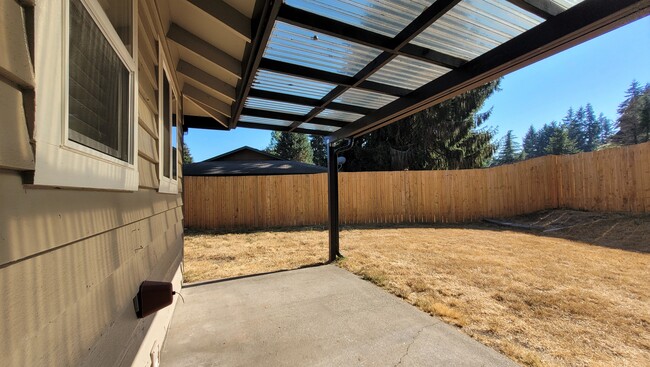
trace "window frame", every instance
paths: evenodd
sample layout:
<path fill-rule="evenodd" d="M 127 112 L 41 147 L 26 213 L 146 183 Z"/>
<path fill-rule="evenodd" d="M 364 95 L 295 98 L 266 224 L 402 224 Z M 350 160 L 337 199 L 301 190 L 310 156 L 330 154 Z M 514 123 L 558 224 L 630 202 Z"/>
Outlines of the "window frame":
<path fill-rule="evenodd" d="M 159 136 L 158 140 L 159 156 L 159 167 L 158 171 L 159 181 L 159 192 L 169 194 L 178 194 L 178 176 L 173 179 L 173 164 L 178 165 L 178 159 L 173 163 L 173 150 L 176 149 L 176 156 L 178 156 L 178 137 L 176 137 L 177 143 L 177 147 L 174 148 L 172 142 L 174 138 L 173 130 L 174 118 L 172 102 L 175 101 L 177 112 L 179 109 L 179 93 L 176 86 L 173 81 L 168 63 L 162 46 L 159 42 L 159 56 L 158 81 L 158 124 Z M 169 126 L 170 138 L 168 147 L 165 147 L 163 123 L 165 123 L 163 116 L 164 103 L 163 88 L 165 78 L 169 85 Z M 164 153 L 166 149 L 169 153 L 169 177 L 164 175 L 164 162 L 165 164 Z M 177 127 L 176 135 L 178 135 L 178 122 Z"/>
<path fill-rule="evenodd" d="M 36 143 L 35 160 L 34 185 L 68 188 L 82 188 L 127 191 L 137 191 L 139 185 L 138 162 L 138 107 L 137 103 L 138 89 L 138 26 L 138 0 L 132 0 L 132 52 L 129 51 L 120 38 L 110 20 L 97 0 L 79 0 L 89 14 L 129 73 L 128 124 L 129 136 L 127 162 L 69 139 L 69 84 L 70 0 L 49 0 L 41 3 L 34 9 L 35 25 L 35 63 L 36 89 L 35 130 L 34 139 Z"/>

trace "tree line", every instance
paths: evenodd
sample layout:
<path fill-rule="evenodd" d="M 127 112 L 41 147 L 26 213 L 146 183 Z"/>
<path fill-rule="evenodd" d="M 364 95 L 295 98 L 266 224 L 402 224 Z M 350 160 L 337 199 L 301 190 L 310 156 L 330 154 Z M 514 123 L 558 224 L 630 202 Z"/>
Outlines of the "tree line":
<path fill-rule="evenodd" d="M 634 144 L 650 141 L 650 83 L 643 86 L 634 80 L 626 92 L 624 101 L 620 103 L 617 110 L 618 116 L 615 122 L 606 117 L 601 113 L 596 116 L 593 107 L 590 103 L 575 110 L 570 108 L 560 122 L 555 121 L 545 124 L 538 131 L 532 124 L 523 138 L 522 145 L 517 142 L 511 130 L 507 132 L 500 142 L 500 148 L 494 160 L 493 165 L 507 164 L 526 159 L 538 157 L 550 154 L 571 154 L 581 152 L 589 152 L 612 146 Z"/>
<path fill-rule="evenodd" d="M 594 151 L 607 146 L 633 144 L 650 141 L 650 84 L 642 85 L 636 81 L 632 82 L 618 108 L 618 117 L 614 122 L 601 113 L 597 114 L 590 103 L 576 109 L 570 108 L 560 122 L 553 121 L 536 130 L 531 124 L 521 144 L 510 130 L 499 141 L 495 141 L 496 129 L 485 127 L 492 111 L 479 112 L 487 99 L 499 89 L 500 80 L 496 80 L 380 129 L 371 132 L 356 139 L 353 148 L 345 154 L 347 160 L 344 171 L 422 170 L 479 168 L 510 163 L 551 154 L 568 154 Z M 323 137 L 284 132 L 273 132 L 267 151 L 286 159 L 326 166 L 326 146 Z"/>

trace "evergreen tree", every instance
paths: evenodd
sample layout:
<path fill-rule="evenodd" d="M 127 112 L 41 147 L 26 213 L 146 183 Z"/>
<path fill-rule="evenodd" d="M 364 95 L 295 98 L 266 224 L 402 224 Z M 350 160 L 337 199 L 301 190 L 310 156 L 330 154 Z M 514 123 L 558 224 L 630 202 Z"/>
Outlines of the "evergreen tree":
<path fill-rule="evenodd" d="M 563 124 L 566 129 L 568 134 L 568 138 L 572 141 L 577 148 L 583 150 L 586 146 L 586 139 L 584 126 L 586 125 L 586 113 L 585 108 L 581 106 L 574 115 L 571 108 L 567 116 L 563 120 Z M 567 119 L 569 120 L 567 125 Z"/>
<path fill-rule="evenodd" d="M 327 167 L 327 147 L 325 143 L 325 137 L 318 135 L 310 135 L 310 143 L 312 151 L 313 157 L 313 163 L 320 166 Z"/>
<path fill-rule="evenodd" d="M 545 149 L 547 154 L 552 154 L 556 155 L 577 153 L 579 150 L 575 147 L 575 142 L 570 139 L 568 130 L 566 127 L 557 125 L 554 121 L 550 126 L 552 133 L 550 137 L 549 142 Z"/>
<path fill-rule="evenodd" d="M 585 108 L 585 115 L 583 129 L 583 137 L 582 146 L 578 147 L 581 151 L 589 152 L 593 151 L 597 149 L 601 142 L 602 123 L 596 118 L 592 105 L 588 103 Z"/>
<path fill-rule="evenodd" d="M 523 151 L 527 158 L 534 158 L 540 156 L 541 152 L 538 151 L 537 146 L 538 134 L 534 127 L 531 125 L 523 139 Z"/>
<path fill-rule="evenodd" d="M 407 118 L 367 134 L 359 138 L 352 150 L 346 153 L 347 160 L 346 169 L 357 171 L 403 169 L 421 170 L 440 169 L 458 169 L 483 167 L 488 165 L 496 148 L 491 141 L 495 132 L 480 127 L 492 112 L 478 113 L 486 99 L 498 89 L 499 80 L 484 85 L 450 100 L 424 110 Z"/>
<path fill-rule="evenodd" d="M 181 146 L 182 163 L 185 164 L 189 163 L 193 163 L 193 158 L 191 154 L 188 146 L 187 146 L 184 141 Z"/>
<path fill-rule="evenodd" d="M 279 156 L 284 159 L 298 161 L 306 163 L 312 163 L 313 159 L 312 150 L 308 139 L 306 135 L 297 133 L 275 131 L 272 133 L 271 142 L 266 151 Z"/>
<path fill-rule="evenodd" d="M 626 92 L 626 98 L 619 106 L 618 110 L 619 116 L 617 120 L 617 127 L 619 130 L 612 138 L 613 142 L 621 144 L 635 144 L 650 140 L 650 110 L 650 104 L 648 100 L 650 97 L 650 84 L 646 84 L 643 88 L 635 79 Z"/>
<path fill-rule="evenodd" d="M 600 143 L 601 145 L 609 143 L 610 139 L 614 133 L 614 128 L 611 120 L 606 117 L 601 112 L 598 118 L 598 123 L 600 124 L 601 128 Z"/>
<path fill-rule="evenodd" d="M 538 156 L 542 156 L 548 154 L 547 149 L 550 143 L 551 138 L 559 127 L 555 121 L 550 124 L 545 124 L 539 131 L 537 136 L 537 140 L 536 151 L 538 152 Z"/>
<path fill-rule="evenodd" d="M 522 154 L 520 145 L 515 141 L 516 137 L 514 135 L 512 130 L 509 130 L 506 135 L 502 138 L 501 143 L 501 148 L 495 161 L 495 165 L 511 164 L 518 161 L 522 159 Z"/>

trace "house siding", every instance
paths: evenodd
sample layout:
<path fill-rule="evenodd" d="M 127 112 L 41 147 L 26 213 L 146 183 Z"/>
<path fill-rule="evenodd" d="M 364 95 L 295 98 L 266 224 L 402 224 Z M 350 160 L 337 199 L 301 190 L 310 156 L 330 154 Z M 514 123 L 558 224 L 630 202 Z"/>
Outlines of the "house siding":
<path fill-rule="evenodd" d="M 173 310 L 172 305 L 145 319 L 136 319 L 132 300 L 143 280 L 173 281 L 174 289 L 180 289 L 183 236 L 182 198 L 180 194 L 158 194 L 158 137 L 157 82 L 143 74 L 143 69 L 156 70 L 155 60 L 149 54 L 155 31 L 143 16 L 146 0 L 140 1 L 139 31 L 146 29 L 148 33 L 139 37 L 139 93 L 135 102 L 139 104 L 137 154 L 140 188 L 138 192 L 117 192 L 86 189 L 56 189 L 25 185 L 24 176 L 34 170 L 33 135 L 29 97 L 33 95 L 33 68 L 29 51 L 28 29 L 30 9 L 21 7 L 15 0 L 0 0 L 0 34 L 12 36 L 0 38 L 0 103 L 3 132 L 0 137 L 0 263 L 2 327 L 0 331 L 0 349 L 4 366 L 86 365 L 90 366 L 151 365 L 150 353 L 161 347 Z"/>

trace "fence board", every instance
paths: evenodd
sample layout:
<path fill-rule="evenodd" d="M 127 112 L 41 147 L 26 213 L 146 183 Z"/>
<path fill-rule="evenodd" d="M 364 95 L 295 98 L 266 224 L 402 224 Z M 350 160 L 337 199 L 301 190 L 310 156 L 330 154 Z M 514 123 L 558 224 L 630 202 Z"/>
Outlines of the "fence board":
<path fill-rule="evenodd" d="M 510 165 L 484 169 L 448 171 L 345 172 L 339 173 L 340 207 L 340 219 L 342 224 L 466 222 L 489 217 L 502 217 L 528 213 L 550 208 L 568 208 L 593 211 L 650 212 L 650 142 L 638 145 L 564 156 L 546 156 Z M 324 225 L 327 221 L 327 174 L 306 175 L 217 177 L 184 177 L 185 226 L 200 228 L 263 228 L 287 226 Z"/>

